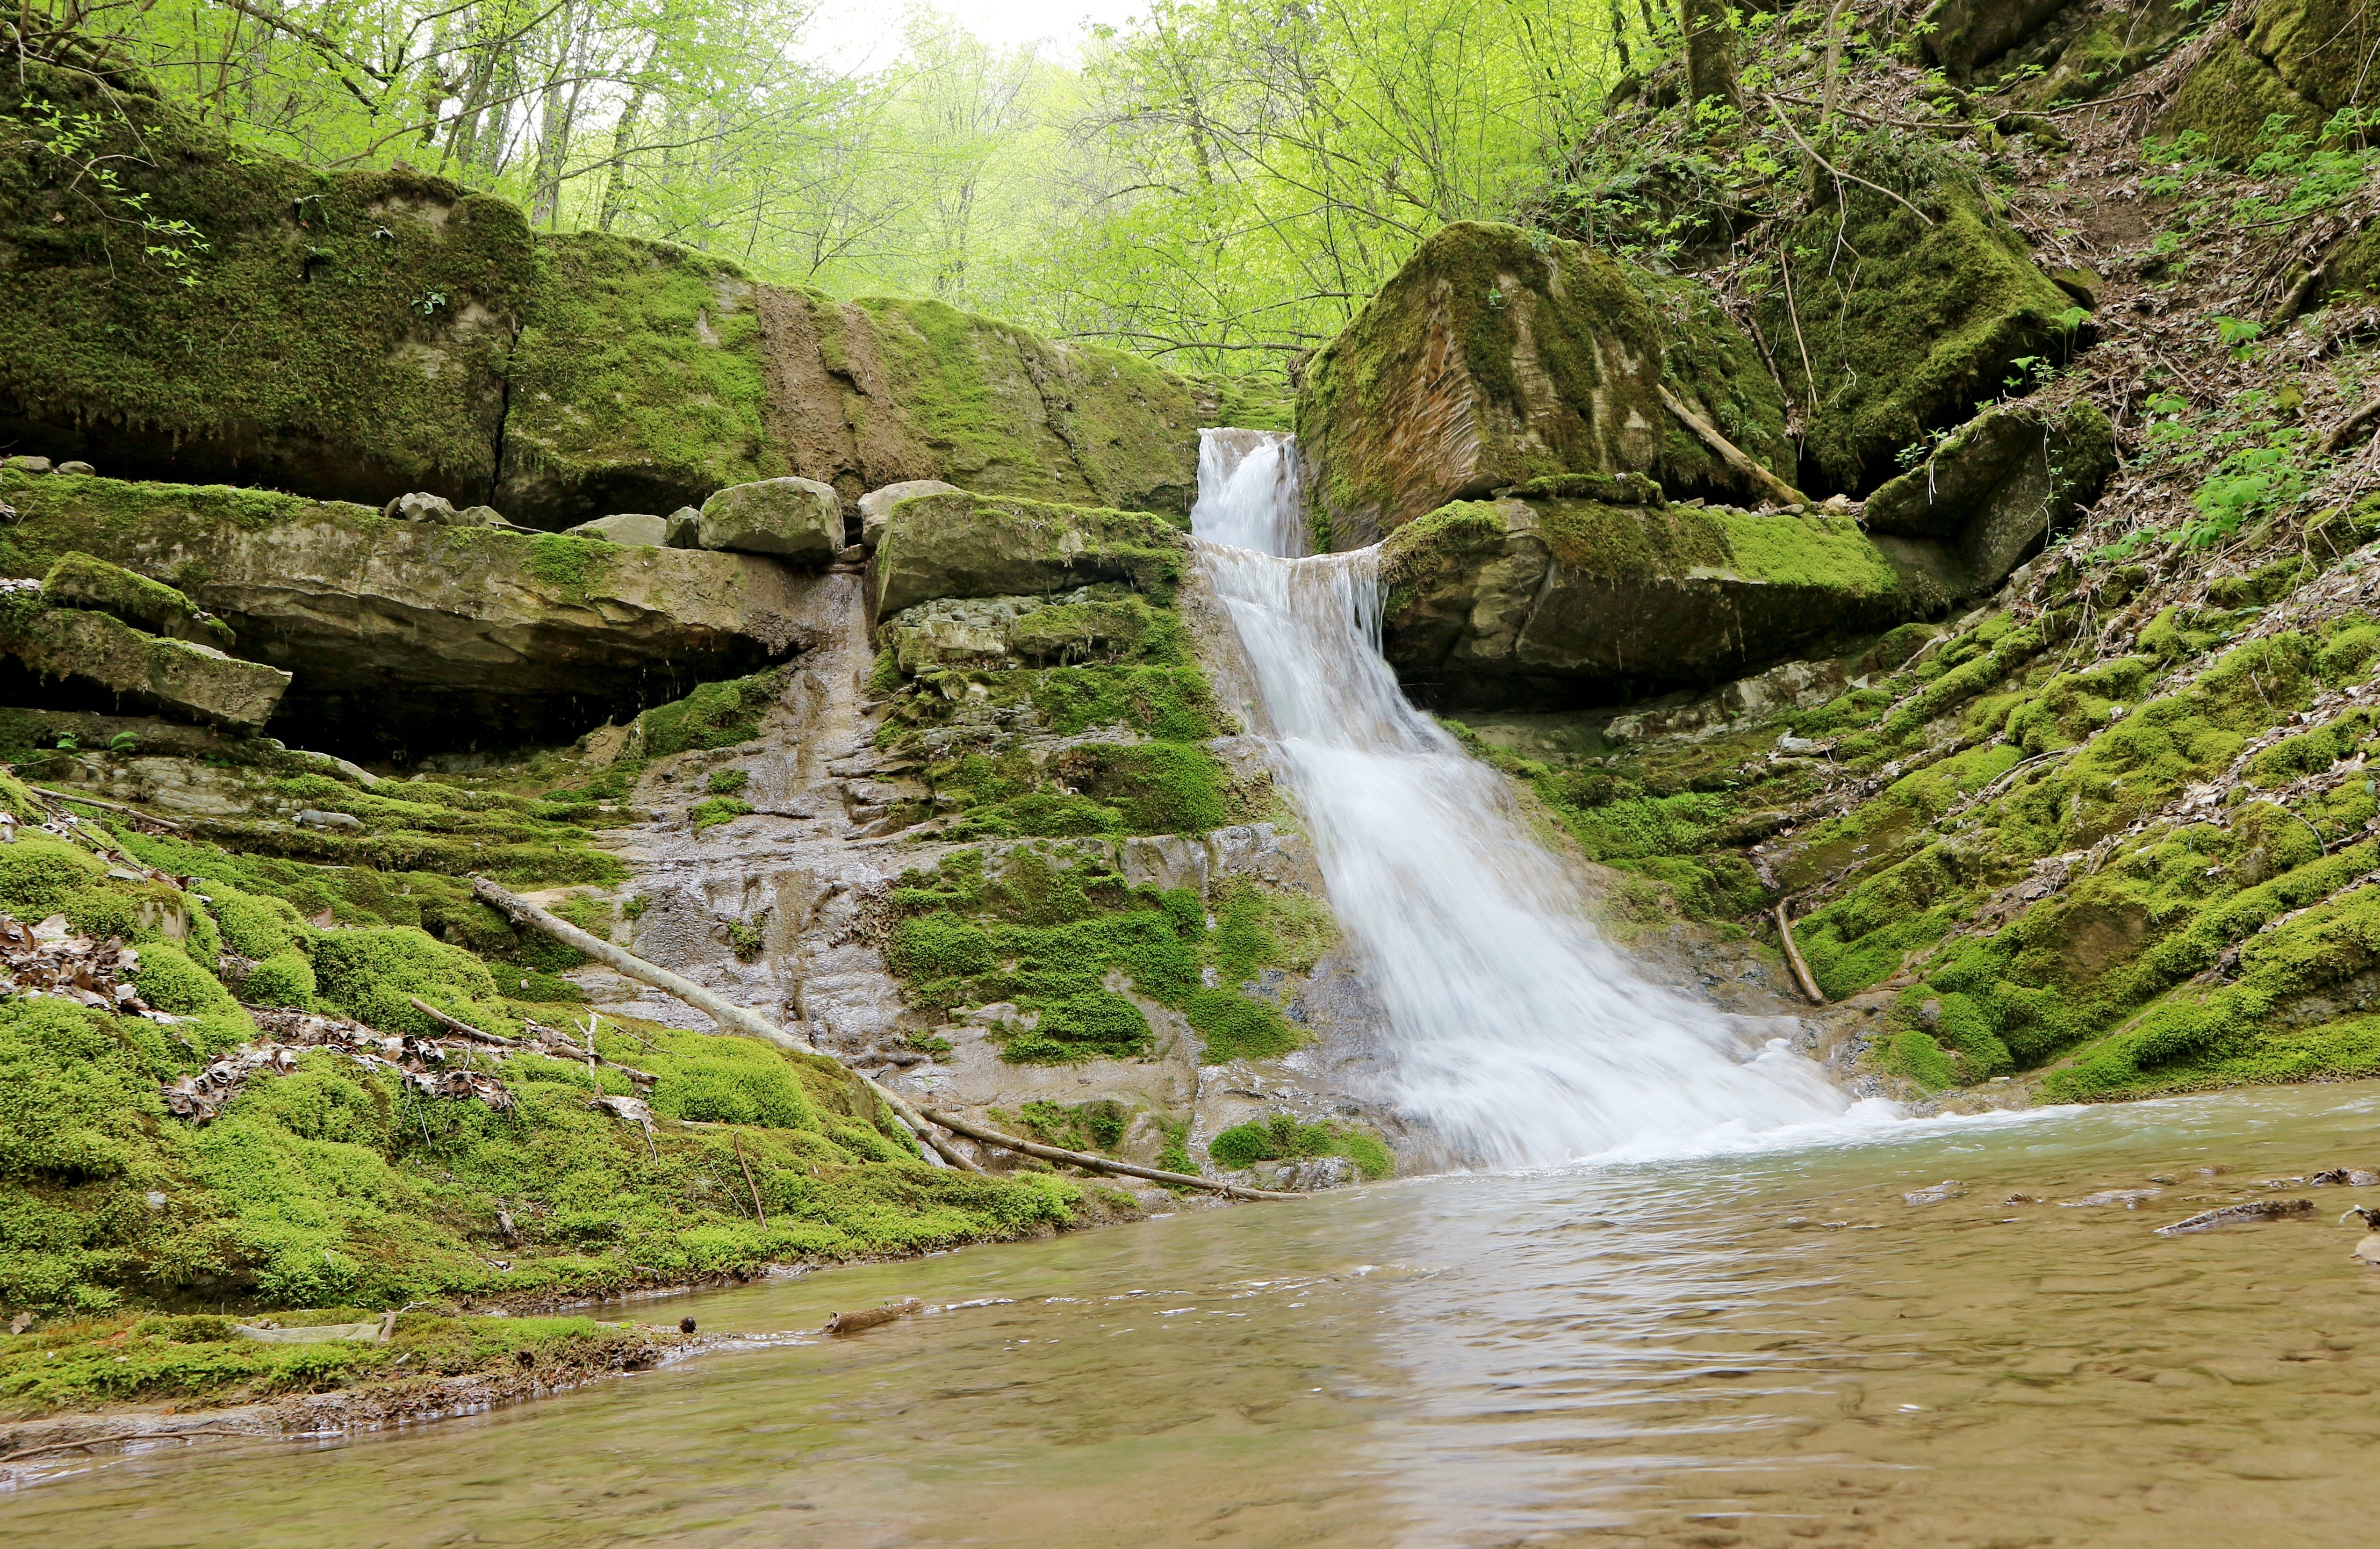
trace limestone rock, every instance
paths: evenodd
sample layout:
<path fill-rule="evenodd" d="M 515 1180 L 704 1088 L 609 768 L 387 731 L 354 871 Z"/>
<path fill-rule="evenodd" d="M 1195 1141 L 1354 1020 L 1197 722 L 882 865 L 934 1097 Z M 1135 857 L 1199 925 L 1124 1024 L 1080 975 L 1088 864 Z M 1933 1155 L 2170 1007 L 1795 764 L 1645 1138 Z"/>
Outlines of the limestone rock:
<path fill-rule="evenodd" d="M 569 740 L 609 716 L 624 719 L 698 682 L 749 674 L 820 636 L 824 588 L 856 588 L 856 579 L 806 575 L 758 557 L 613 544 L 578 537 L 382 521 L 371 509 L 254 491 L 30 477 L 0 473 L 0 495 L 23 514 L 9 536 L 20 553 L 45 565 L 68 551 L 92 552 L 147 577 L 186 577 L 191 601 L 229 622 L 250 654 L 298 673 L 285 712 L 308 718 L 307 740 L 349 752 L 435 751 L 461 726 L 480 745 Z"/>
<path fill-rule="evenodd" d="M 198 608 L 180 591 L 84 554 L 71 553 L 59 557 L 42 582 L 42 595 L 51 605 L 104 613 L 136 628 L 164 636 L 229 649 L 236 641 L 231 629 Z"/>
<path fill-rule="evenodd" d="M 34 475 L 48 474 L 54 470 L 52 460 L 48 457 L 27 455 L 20 455 L 6 459 L 5 467 L 28 474 Z"/>
<path fill-rule="evenodd" d="M 1465 222 L 1441 228 L 1306 367 L 1296 419 L 1310 506 L 1328 519 L 1334 549 L 1360 546 L 1444 505 L 1546 475 L 1582 471 L 1642 472 L 1654 465 L 1663 429 L 1658 330 L 1652 313 L 1618 262 L 1575 244 L 1544 239 L 1513 226 Z"/>
<path fill-rule="evenodd" d="M 887 485 L 862 495 L 857 503 L 862 523 L 862 545 L 871 553 L 880 542 L 894 503 L 916 495 L 957 493 L 957 486 L 936 480 L 908 480 Z"/>
<path fill-rule="evenodd" d="M 665 518 L 665 546 L 677 549 L 699 549 L 701 545 L 699 539 L 700 510 L 691 506 L 678 508 Z"/>
<path fill-rule="evenodd" d="M 1666 276 L 1640 271 L 1631 276 L 1650 309 L 1659 333 L 1663 384 L 1693 411 L 1789 486 L 1797 475 L 1797 450 L 1787 432 L 1784 403 L 1755 342 L 1718 303 L 1710 287 L 1689 276 Z M 1672 412 L 1660 416 L 1658 452 L 1651 472 L 1672 497 L 1701 496 L 1736 503 L 1762 504 L 1767 492 L 1755 487 Z"/>
<path fill-rule="evenodd" d="M 1183 572 L 1189 541 L 1178 528 L 1160 518 L 1140 513 L 1061 506 L 961 493 L 920 496 L 898 503 L 875 556 L 875 616 L 884 618 L 928 600 L 1055 592 L 1100 580 L 1127 582 L 1140 591 L 1170 594 Z"/>
<path fill-rule="evenodd" d="M 1929 28 L 1922 36 L 1922 45 L 1928 59 L 1944 69 L 1950 79 L 1962 84 L 1972 79 L 1980 67 L 1987 66 L 2034 35 L 2070 4 L 2070 0 L 1939 0 L 1925 17 Z"/>
<path fill-rule="evenodd" d="M 569 533 L 624 544 L 665 547 L 671 527 L 667 518 L 648 514 L 620 513 L 582 523 L 568 530 Z"/>
<path fill-rule="evenodd" d="M 291 674 L 260 663 L 237 660 L 201 643 L 148 636 L 107 614 L 61 607 L 44 607 L 0 630 L 0 647 L 39 674 L 91 680 L 134 701 L 196 720 L 247 731 L 261 727 L 270 718 L 291 681 Z"/>
<path fill-rule="evenodd" d="M 1953 593 L 1962 597 L 1987 594 L 2101 491 L 2116 467 L 2112 430 L 2102 411 L 2086 400 L 2056 414 L 2023 402 L 1991 409 L 1940 444 L 1926 462 L 1878 488 L 1865 503 L 1864 522 L 1873 535 L 1941 540 L 1957 561 Z"/>
<path fill-rule="evenodd" d="M 79 460 L 68 460 L 57 464 L 55 470 L 62 474 L 80 476 L 91 475 L 96 471 L 91 463 Z"/>
<path fill-rule="evenodd" d="M 1894 199 L 1848 184 L 1841 202 L 1830 199 L 1794 228 L 1792 251 L 1828 252 L 1840 241 L 1864 255 L 1854 282 L 1850 267 L 1796 266 L 1791 303 L 1782 283 L 1762 298 L 1756 320 L 1767 339 L 1802 342 L 1776 348 L 1777 364 L 1795 399 L 1808 407 L 1803 471 L 1854 494 L 1873 489 L 1900 472 L 1899 456 L 1932 431 L 1952 428 L 1973 416 L 1974 403 L 2000 394 L 2021 358 L 2060 359 L 2072 343 L 2067 322 L 2074 304 L 2032 261 L 2021 238 L 1995 214 L 1980 191 L 1948 179 L 1912 194 L 1921 216 Z"/>
<path fill-rule="evenodd" d="M 1576 698 L 1582 692 L 1704 683 L 1730 677 L 1831 632 L 1880 628 L 1900 620 L 1919 604 L 1903 577 L 1846 516 L 1767 515 L 1663 504 L 1621 505 L 1578 498 L 1507 499 L 1451 505 L 1396 531 L 1383 553 L 1385 651 L 1408 685 L 1439 703 L 1480 704 Z"/>
<path fill-rule="evenodd" d="M 704 550 L 770 555 L 806 564 L 829 564 L 843 547 L 844 523 L 840 500 L 832 487 L 806 478 L 786 477 L 732 486 L 712 494 L 700 510 L 699 544 Z"/>

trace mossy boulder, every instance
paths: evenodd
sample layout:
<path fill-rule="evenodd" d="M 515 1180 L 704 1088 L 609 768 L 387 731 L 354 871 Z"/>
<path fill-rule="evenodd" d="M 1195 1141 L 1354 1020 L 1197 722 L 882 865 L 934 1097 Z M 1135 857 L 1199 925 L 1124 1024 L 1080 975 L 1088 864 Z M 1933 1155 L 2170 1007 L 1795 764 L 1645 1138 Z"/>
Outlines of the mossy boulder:
<path fill-rule="evenodd" d="M 2373 67 L 2380 62 L 2380 22 L 2360 0 L 2265 0 L 2242 31 L 2227 39 L 2204 57 L 2179 85 L 2152 132 L 2168 137 L 2192 130 L 2205 136 L 2214 153 L 2236 164 L 2250 160 L 2265 146 L 2266 122 L 2278 115 L 2291 132 L 2310 135 L 2319 130 L 2336 110 L 2368 98 Z"/>
<path fill-rule="evenodd" d="M 780 658 L 811 636 L 812 591 L 821 581 L 758 557 L 610 543 L 584 538 L 394 521 L 361 506 L 249 490 L 121 482 L 91 476 L 0 474 L 0 494 L 22 517 L 0 533 L 0 575 L 40 576 L 67 553 L 91 554 L 178 590 L 236 628 L 245 651 L 298 675 L 282 713 L 305 719 L 307 742 L 368 754 L 533 740 L 566 740 L 610 716 L 624 718 L 706 679 L 732 677 Z"/>
<path fill-rule="evenodd" d="M 9 302 L 0 360 L 0 441 L 58 458 L 87 458 L 115 473 L 271 484 L 378 505 L 393 494 L 417 488 L 475 503 L 493 487 L 514 320 L 532 295 L 532 236 L 516 207 L 408 170 L 326 174 L 247 151 L 131 86 L 103 88 L 95 78 L 23 61 L 0 127 L 0 238 Z M 119 192 L 92 184 L 84 162 L 102 155 Z M 195 238 L 139 237 L 144 220 L 154 229 L 186 222 Z"/>
<path fill-rule="evenodd" d="M 809 479 L 791 476 L 731 486 L 715 494 L 702 506 L 698 542 L 704 550 L 771 555 L 798 563 L 825 564 L 842 550 L 844 526 L 840 500 L 832 487 Z"/>
<path fill-rule="evenodd" d="M 1661 366 L 1658 327 L 1652 311 L 1617 262 L 1587 249 L 1502 225 L 1465 221 L 1436 232 L 1304 371 L 1296 418 L 1312 520 L 1336 548 L 1356 547 L 1447 504 L 1540 477 L 1568 472 L 1643 472 L 1656 464 L 1667 418 L 1658 397 Z"/>
<path fill-rule="evenodd" d="M 1897 457 L 1930 432 L 1956 427 L 1974 412 L 1974 405 L 2030 381 L 2019 360 L 2055 360 L 2071 347 L 2073 301 L 2034 263 L 2018 234 L 1996 214 L 1985 193 L 1923 147 L 1872 148 L 1853 167 L 1876 183 L 1899 188 L 1909 202 L 1850 184 L 1792 229 L 1758 309 L 1758 326 L 1777 347 L 1778 366 L 1806 417 L 1802 488 L 1865 493 L 1900 472 Z M 1834 261 L 1843 250 L 1861 255 L 1856 264 Z"/>
<path fill-rule="evenodd" d="M 1906 580 L 1847 516 L 1767 515 L 1651 501 L 1632 504 L 1557 495 L 1451 504 L 1396 531 L 1383 548 L 1385 652 L 1409 687 L 1442 704 L 1558 703 L 1730 678 L 1829 634 L 1883 628 L 1907 617 L 1921 603 Z"/>
<path fill-rule="evenodd" d="M 1170 600 L 1186 558 L 1189 540 L 1177 526 L 1155 515 L 958 493 L 914 497 L 895 506 L 874 559 L 874 616 L 885 618 L 929 600 L 1023 595 L 1069 591 L 1096 581 L 1119 581 Z"/>
<path fill-rule="evenodd" d="M 1215 394 L 1142 359 L 1105 348 L 1065 344 L 932 300 L 875 298 L 838 303 L 819 293 L 767 288 L 758 297 L 766 350 L 770 427 L 793 472 L 832 485 L 849 505 L 869 490 L 909 480 L 940 480 L 968 490 L 1062 503 L 1186 514 L 1195 494 L 1197 433 L 1221 408 Z"/>
<path fill-rule="evenodd" d="M 1980 69 L 2032 39 L 2070 6 L 2071 0 L 1938 0 L 1925 15 L 1921 46 L 1926 58 L 1952 79 L 1962 83 L 1971 80 Z"/>
<path fill-rule="evenodd" d="M 1957 571 L 1947 573 L 1958 596 L 1985 595 L 2102 491 L 2117 462 L 2113 431 L 2104 412 L 2085 399 L 2055 412 L 2022 403 L 1993 409 L 1939 444 L 1925 462 L 1885 484 L 1867 498 L 1863 519 L 1872 534 L 1940 541 L 1957 560 Z"/>

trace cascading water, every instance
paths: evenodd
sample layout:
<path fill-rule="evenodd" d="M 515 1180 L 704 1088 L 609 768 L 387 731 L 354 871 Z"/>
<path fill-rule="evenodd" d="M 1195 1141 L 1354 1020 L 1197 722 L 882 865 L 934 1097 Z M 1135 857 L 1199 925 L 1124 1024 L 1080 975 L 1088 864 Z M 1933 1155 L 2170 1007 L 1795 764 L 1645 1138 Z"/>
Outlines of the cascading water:
<path fill-rule="evenodd" d="M 1308 815 L 1334 910 L 1370 966 L 1389 1014 L 1400 1102 L 1453 1145 L 1488 1165 L 1548 1165 L 1616 1149 L 1671 1151 L 1840 1114 L 1850 1102 L 1778 1039 L 1755 1053 L 1718 1012 L 1644 979 L 1587 924 L 1581 892 L 1559 862 L 1526 836 L 1501 781 L 1405 700 L 1379 648 L 1378 549 L 1299 559 L 1281 556 L 1298 534 L 1293 442 L 1268 433 L 1207 431 L 1194 526 L 1203 567 L 1234 621 L 1272 725 L 1276 763 Z M 1258 475 L 1275 509 L 1257 512 Z"/>

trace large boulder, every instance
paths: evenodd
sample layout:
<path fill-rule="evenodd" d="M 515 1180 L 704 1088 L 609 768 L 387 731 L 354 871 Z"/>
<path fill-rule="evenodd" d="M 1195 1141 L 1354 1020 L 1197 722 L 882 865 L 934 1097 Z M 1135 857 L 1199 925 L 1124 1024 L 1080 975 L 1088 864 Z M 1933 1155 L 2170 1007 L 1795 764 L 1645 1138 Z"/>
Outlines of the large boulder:
<path fill-rule="evenodd" d="M 1755 342 L 1720 305 L 1711 289 L 1697 279 L 1637 271 L 1631 276 L 1648 305 L 1658 329 L 1664 385 L 1689 410 L 1754 460 L 1790 484 L 1796 472 L 1797 451 L 1788 431 L 1782 396 Z M 1756 485 L 1673 412 L 1664 413 L 1653 476 L 1672 497 L 1704 496 L 1737 503 L 1761 503 L 1773 492 Z"/>
<path fill-rule="evenodd" d="M 809 479 L 790 476 L 733 486 L 711 495 L 702 507 L 698 543 L 705 550 L 770 555 L 798 563 L 823 564 L 832 561 L 844 546 L 844 521 L 840 498 L 832 487 Z"/>
<path fill-rule="evenodd" d="M 139 483 L 57 474 L 38 478 L 0 471 L 0 494 L 21 517 L 0 533 L 0 575 L 40 576 L 67 553 L 93 554 L 152 579 L 169 581 L 237 630 L 242 651 L 297 675 L 277 713 L 305 726 L 309 743 L 359 757 L 569 740 L 592 726 L 680 696 L 698 681 L 743 676 L 820 637 L 836 587 L 854 588 L 857 579 L 801 572 L 760 557 L 616 544 L 555 533 L 537 535 L 388 520 L 370 508 L 250 490 Z"/>
<path fill-rule="evenodd" d="M 67 553 L 57 559 L 41 582 L 41 595 L 51 606 L 103 613 L 146 632 L 227 650 L 237 642 L 233 630 L 191 603 L 179 590 L 82 553 Z"/>
<path fill-rule="evenodd" d="M 958 487 L 938 480 L 911 480 L 899 482 L 869 492 L 859 498 L 857 504 L 862 524 L 862 545 L 871 553 L 877 548 L 890 521 L 892 506 L 900 501 L 918 495 L 958 493 Z"/>
<path fill-rule="evenodd" d="M 1845 515 L 1763 514 L 1664 503 L 1649 488 L 1609 481 L 1595 498 L 1565 494 L 1563 482 L 1488 502 L 1454 503 L 1396 531 L 1383 547 L 1385 653 L 1406 685 L 1434 702 L 1457 706 L 1609 701 L 1619 695 L 1727 680 L 1825 636 L 1888 627 L 1929 603 Z"/>
<path fill-rule="evenodd" d="M 1931 431 L 1955 428 L 2026 372 L 2020 360 L 2057 360 L 2071 348 L 2080 313 L 2071 299 L 2033 262 L 2021 238 L 1993 212 L 1985 193 L 1948 165 L 1915 172 L 1874 155 L 1852 168 L 1878 184 L 1901 187 L 1908 201 L 1847 182 L 1791 231 L 1779 254 L 1786 265 L 1760 299 L 1756 321 L 1806 421 L 1802 487 L 1864 494 L 1900 472 L 1899 457 Z M 1828 261 L 1839 250 L 1859 254 L 1857 262 Z M 1924 167 L 1922 148 L 1905 153 Z"/>
<path fill-rule="evenodd" d="M 1065 506 L 962 493 L 913 497 L 897 503 L 873 560 L 873 613 L 880 620 L 929 600 L 1001 597 L 1060 592 L 1099 581 L 1126 581 L 1141 592 L 1167 598 L 1182 575 L 1189 542 L 1181 529 L 1161 518 L 1143 513 Z"/>
<path fill-rule="evenodd" d="M 2082 400 L 2056 412 L 2022 403 L 1990 409 L 1939 444 L 1926 461 L 1875 491 L 1866 501 L 1863 519 L 1872 534 L 1934 541 L 1944 544 L 1957 562 L 1951 590 L 1962 597 L 1987 594 L 2100 493 L 2117 465 L 2112 427 L 2096 405 Z"/>
<path fill-rule="evenodd" d="M 1569 472 L 1641 472 L 1654 466 L 1667 419 L 1658 396 L 1661 369 L 1658 328 L 1651 311 L 1618 262 L 1587 249 L 1507 226 L 1465 222 L 1436 232 L 1304 371 L 1296 419 L 1310 506 L 1328 523 L 1333 549 L 1360 546 L 1448 503 L 1543 476 Z"/>
<path fill-rule="evenodd" d="M 2152 131 L 2168 137 L 2192 130 L 2204 136 L 2216 155 L 2242 164 L 2268 146 L 2266 123 L 2277 115 L 2287 131 L 2311 136 L 2340 107 L 2368 100 L 2373 69 L 2380 61 L 2380 20 L 2362 0 L 2263 0 L 2243 27 L 2232 30 L 2184 77 Z"/>
<path fill-rule="evenodd" d="M 904 481 L 938 480 L 968 489 L 1051 502 L 1185 513 L 1196 494 L 1196 432 L 1222 409 L 1219 396 L 1144 359 L 1100 347 L 1060 343 L 930 299 L 869 298 L 839 303 L 817 293 L 771 288 L 758 296 L 766 348 L 770 426 L 794 471 L 832 485 L 850 502 L 870 490 Z"/>
<path fill-rule="evenodd" d="M 11 112 L 24 96 L 81 126 L 79 153 L 54 152 L 45 135 L 0 139 L 0 262 L 6 274 L 6 347 L 0 349 L 0 442 L 59 458 L 92 457 L 115 472 L 271 484 L 378 506 L 398 490 L 426 490 L 464 501 L 483 500 L 494 482 L 513 325 L 533 290 L 532 237 L 518 209 L 504 201 L 414 171 L 322 173 L 242 147 L 141 92 L 141 88 L 21 60 L 10 67 Z M 109 177 L 153 228 L 187 222 L 196 239 L 158 237 L 127 246 L 122 200 L 89 194 L 89 157 L 104 157 Z"/>

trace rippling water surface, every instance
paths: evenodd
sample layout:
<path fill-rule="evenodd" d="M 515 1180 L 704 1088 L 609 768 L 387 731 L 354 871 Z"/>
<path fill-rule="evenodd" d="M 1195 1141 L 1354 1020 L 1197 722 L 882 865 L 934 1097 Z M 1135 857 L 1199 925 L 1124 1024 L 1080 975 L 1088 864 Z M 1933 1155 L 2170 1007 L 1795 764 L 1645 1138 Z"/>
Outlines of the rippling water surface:
<path fill-rule="evenodd" d="M 1914 1124 L 1705 1160 L 1428 1179 L 783 1281 L 633 1310 L 695 1313 L 708 1331 L 814 1328 L 830 1311 L 905 1294 L 955 1306 L 852 1338 L 720 1355 L 507 1412 L 313 1447 L 243 1443 L 116 1459 L 0 1500 L 0 1533 L 11 1545 L 968 1545 L 1096 1549 L 1130 1545 L 2351 1545 L 2374 1541 L 2365 1468 L 2380 1433 L 2380 1274 L 2351 1263 L 2338 1212 L 2380 1191 L 2285 1187 L 2320 1205 L 2318 1218 L 2159 1239 L 2153 1227 L 2330 1165 L 2380 1165 L 2380 1089 L 2352 1086 L 2232 1095 L 1995 1120 Z M 2137 1207 L 2002 1201 L 2155 1189 Z M 1961 1197 L 1913 1208 L 1900 1195 L 1952 1177 Z"/>

